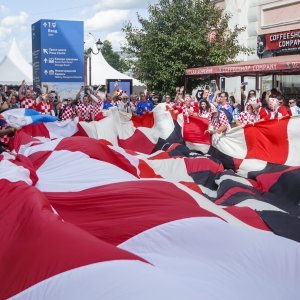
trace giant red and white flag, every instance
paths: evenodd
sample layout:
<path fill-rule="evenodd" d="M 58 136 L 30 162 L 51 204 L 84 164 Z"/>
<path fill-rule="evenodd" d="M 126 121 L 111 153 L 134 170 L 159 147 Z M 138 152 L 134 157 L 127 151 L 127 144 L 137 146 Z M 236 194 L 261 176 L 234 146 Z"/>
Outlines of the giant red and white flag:
<path fill-rule="evenodd" d="M 236 129 L 220 139 L 220 145 L 229 145 L 228 138 L 233 142 L 232 151 L 221 152 L 227 147 L 211 148 L 216 157 L 194 151 L 210 143 L 196 136 L 198 120 L 188 126 L 165 111 L 159 110 L 137 121 L 115 111 L 110 112 L 98 122 L 86 123 L 71 122 L 67 125 L 58 123 L 30 125 L 17 132 L 14 143 L 18 153 L 16 157 L 6 154 L 0 155 L 0 283 L 0 299 L 12 298 L 19 299 L 261 299 L 297 299 L 300 292 L 299 283 L 300 273 L 299 214 L 298 198 L 300 171 L 299 164 L 282 165 L 261 156 L 233 155 L 241 139 L 233 139 L 231 134 L 248 134 L 248 128 Z M 243 166 L 249 158 L 261 162 L 264 168 L 249 164 L 242 175 Z M 286 120 L 288 131 L 298 119 Z M 255 134 L 272 123 L 264 123 Z M 237 169 L 224 167 L 228 161 Z M 288 132 L 288 139 L 293 138 L 295 131 Z M 265 138 L 266 149 L 271 146 Z M 190 144 L 184 142 L 189 136 Z"/>

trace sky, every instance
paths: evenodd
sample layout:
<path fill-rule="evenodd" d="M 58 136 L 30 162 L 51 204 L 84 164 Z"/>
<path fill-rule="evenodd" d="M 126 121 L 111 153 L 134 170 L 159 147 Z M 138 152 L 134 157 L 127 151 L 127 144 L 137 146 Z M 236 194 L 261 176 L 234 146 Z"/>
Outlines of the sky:
<path fill-rule="evenodd" d="M 0 63 L 5 56 L 14 37 L 15 38 L 26 60 L 31 63 L 31 25 L 41 19 L 72 20 L 84 21 L 84 26 L 85 32 L 84 39 L 87 44 L 91 43 L 93 39 L 89 32 L 97 39 L 99 38 L 103 41 L 108 39 L 112 44 L 114 50 L 119 50 L 121 43 L 125 41 L 124 36 L 121 30 L 126 21 L 131 21 L 134 25 L 138 25 L 136 14 L 138 13 L 142 16 L 147 18 L 148 14 L 147 9 L 149 5 L 159 2 L 156 0 L 75 0 L 70 1 L 56 0 L 45 1 L 29 0 L 0 0 Z"/>

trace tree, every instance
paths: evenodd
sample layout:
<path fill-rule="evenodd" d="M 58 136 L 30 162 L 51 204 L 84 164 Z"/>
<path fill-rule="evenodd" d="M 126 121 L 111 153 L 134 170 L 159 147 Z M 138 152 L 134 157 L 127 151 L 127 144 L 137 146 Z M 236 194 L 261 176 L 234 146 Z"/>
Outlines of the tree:
<path fill-rule="evenodd" d="M 230 15 L 214 5 L 208 0 L 160 0 L 158 4 L 150 5 L 148 9 L 149 14 L 149 18 L 145 19 L 137 14 L 138 21 L 140 24 L 140 28 L 134 27 L 130 21 L 125 24 L 122 30 L 125 34 L 127 45 L 122 49 L 127 53 L 136 57 L 135 68 L 140 80 L 148 84 L 148 89 L 158 91 L 174 91 L 176 86 L 180 86 L 184 84 L 184 72 L 186 68 L 208 66 L 230 63 L 240 53 L 249 53 L 252 51 L 242 46 L 238 43 L 238 35 L 246 29 L 236 26 L 233 30 L 229 30 L 228 23 L 230 19 Z"/>
<path fill-rule="evenodd" d="M 113 51 L 111 42 L 107 40 L 105 40 L 103 44 L 103 47 L 101 51 L 103 56 L 110 65 L 117 70 L 121 72 L 124 72 L 129 70 L 129 67 L 125 60 L 121 58 L 119 54 L 118 53 Z"/>

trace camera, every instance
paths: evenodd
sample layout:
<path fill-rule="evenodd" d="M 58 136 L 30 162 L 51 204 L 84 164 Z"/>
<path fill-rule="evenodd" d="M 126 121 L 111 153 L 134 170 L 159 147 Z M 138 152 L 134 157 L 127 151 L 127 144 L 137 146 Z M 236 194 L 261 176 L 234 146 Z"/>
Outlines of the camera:
<path fill-rule="evenodd" d="M 83 89 L 84 93 L 84 94 L 88 94 L 89 90 L 90 92 L 90 87 L 88 86 L 82 86 L 81 88 Z"/>

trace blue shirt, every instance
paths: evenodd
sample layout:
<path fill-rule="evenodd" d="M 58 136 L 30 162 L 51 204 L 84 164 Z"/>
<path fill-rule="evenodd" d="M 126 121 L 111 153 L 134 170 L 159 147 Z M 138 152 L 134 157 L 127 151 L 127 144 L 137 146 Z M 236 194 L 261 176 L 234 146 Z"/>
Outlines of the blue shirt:
<path fill-rule="evenodd" d="M 153 103 L 149 100 L 146 100 L 146 102 L 139 101 L 137 105 L 136 113 L 139 115 L 143 115 L 146 111 L 152 111 L 154 107 Z"/>
<path fill-rule="evenodd" d="M 228 111 L 228 112 L 232 114 L 233 113 L 233 109 L 231 105 L 230 104 L 228 108 L 223 107 Z M 217 108 L 219 110 L 221 107 L 222 109 L 222 104 L 219 104 Z"/>
<path fill-rule="evenodd" d="M 109 109 L 110 107 L 114 107 L 113 106 L 110 102 L 106 101 L 104 101 L 103 104 L 103 109 Z"/>

